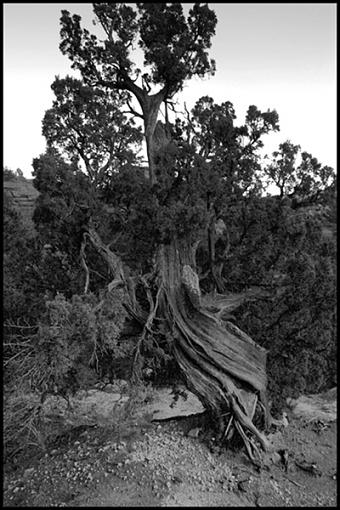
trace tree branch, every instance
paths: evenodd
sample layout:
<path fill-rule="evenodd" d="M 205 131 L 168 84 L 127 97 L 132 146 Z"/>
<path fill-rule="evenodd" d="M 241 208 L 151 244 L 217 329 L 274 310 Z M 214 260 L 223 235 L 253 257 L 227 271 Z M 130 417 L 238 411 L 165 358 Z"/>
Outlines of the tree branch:
<path fill-rule="evenodd" d="M 132 107 L 130 103 L 129 98 L 127 98 L 127 104 L 129 108 L 130 112 L 126 112 L 128 113 L 131 113 L 135 116 L 140 118 L 143 119 L 143 115 L 137 112 Z M 122 113 L 124 113 L 123 111 Z"/>
<path fill-rule="evenodd" d="M 83 238 L 81 245 L 80 254 L 80 255 L 82 267 L 84 268 L 86 277 L 85 281 L 84 294 L 87 294 L 89 286 L 90 277 L 89 275 L 89 271 L 88 267 L 86 263 L 85 249 L 86 245 L 86 237 L 84 233 Z"/>

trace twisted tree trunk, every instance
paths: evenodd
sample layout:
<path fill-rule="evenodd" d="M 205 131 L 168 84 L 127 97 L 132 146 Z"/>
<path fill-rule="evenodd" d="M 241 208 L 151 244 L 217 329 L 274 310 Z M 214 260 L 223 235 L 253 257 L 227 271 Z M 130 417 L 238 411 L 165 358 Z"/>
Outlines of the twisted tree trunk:
<path fill-rule="evenodd" d="M 259 346 L 249 337 L 238 328 L 229 322 L 224 322 L 204 306 L 200 293 L 198 279 L 193 269 L 194 265 L 191 246 L 186 240 L 173 239 L 170 245 L 163 245 L 159 248 L 158 257 L 159 285 L 162 290 L 160 301 L 160 312 L 166 319 L 174 335 L 174 356 L 186 378 L 188 386 L 200 399 L 206 408 L 211 410 L 220 420 L 220 426 L 226 429 L 231 416 L 238 425 L 238 429 L 244 433 L 244 428 L 256 436 L 264 449 L 268 449 L 269 444 L 265 437 L 252 423 L 256 405 L 249 406 L 249 395 L 254 394 L 253 405 L 258 397 L 266 410 L 266 350 Z M 223 419 L 228 414 L 229 420 Z"/>

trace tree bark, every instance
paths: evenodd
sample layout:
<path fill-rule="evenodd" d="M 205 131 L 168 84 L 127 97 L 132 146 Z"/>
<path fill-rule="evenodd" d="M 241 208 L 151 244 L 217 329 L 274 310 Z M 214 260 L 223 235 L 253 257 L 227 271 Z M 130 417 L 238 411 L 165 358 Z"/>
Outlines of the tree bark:
<path fill-rule="evenodd" d="M 166 318 L 168 325 L 174 336 L 173 351 L 176 360 L 186 378 L 188 386 L 200 399 L 205 407 L 210 410 L 220 419 L 229 412 L 241 429 L 245 428 L 258 439 L 264 449 L 268 449 L 270 445 L 263 434 L 252 424 L 253 410 L 249 410 L 246 393 L 258 396 L 263 406 L 267 409 L 266 398 L 266 350 L 259 346 L 249 337 L 235 326 L 228 322 L 224 322 L 206 309 L 200 295 L 197 276 L 193 269 L 192 250 L 191 244 L 186 240 L 179 240 L 174 238 L 170 244 L 160 246 L 157 258 L 159 277 L 159 285 L 163 290 L 159 300 L 160 306 L 160 314 Z M 190 289 L 190 273 L 191 277 L 191 292 Z M 227 421 L 223 426 L 227 427 Z"/>
<path fill-rule="evenodd" d="M 157 181 L 155 170 L 155 153 L 154 134 L 157 122 L 158 113 L 162 102 L 164 99 L 164 91 L 162 90 L 158 93 L 150 96 L 146 95 L 144 100 L 141 104 L 142 109 L 143 113 L 145 134 L 147 153 L 149 168 L 149 176 L 151 184 L 155 184 Z"/>

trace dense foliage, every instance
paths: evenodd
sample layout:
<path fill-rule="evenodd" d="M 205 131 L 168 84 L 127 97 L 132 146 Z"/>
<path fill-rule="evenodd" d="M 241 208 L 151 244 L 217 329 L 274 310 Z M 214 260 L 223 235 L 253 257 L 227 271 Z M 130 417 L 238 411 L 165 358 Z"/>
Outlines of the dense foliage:
<path fill-rule="evenodd" d="M 79 257 L 83 228 L 91 216 L 105 240 L 119 235 L 115 247 L 134 271 L 140 272 L 150 267 L 155 244 L 165 240 L 171 228 L 179 235 L 191 227 L 191 234 L 203 232 L 208 210 L 207 201 L 214 199 L 214 215 L 224 222 L 216 243 L 216 261 L 223 259 L 222 279 L 228 291 L 239 292 L 253 286 L 268 290 L 268 297 L 242 305 L 235 317 L 244 330 L 269 351 L 268 369 L 270 393 L 278 410 L 286 397 L 303 392 L 316 392 L 335 384 L 335 290 L 335 182 L 315 185 L 319 173 L 309 172 L 310 188 L 303 203 L 301 191 L 295 201 L 285 196 L 261 196 L 256 185 L 258 174 L 253 177 L 254 189 L 250 191 L 246 185 L 242 195 L 242 178 L 234 174 L 234 190 L 230 191 L 230 180 L 224 181 L 229 193 L 220 186 L 214 194 L 213 183 L 227 167 L 215 164 L 211 166 L 188 143 L 181 132 L 173 138 L 179 142 L 171 150 L 159 155 L 158 164 L 167 169 L 156 188 L 152 188 L 137 167 L 126 168 L 114 175 L 98 193 L 84 174 L 66 162 L 53 150 L 35 160 L 35 182 L 40 192 L 34 217 L 38 234 L 34 242 L 27 240 L 18 216 L 6 198 L 4 231 L 5 239 L 5 316 L 13 320 L 21 318 L 33 321 L 32 303 L 36 302 L 41 311 L 54 296 L 60 304 L 59 292 L 72 302 L 83 291 L 84 276 Z M 88 245 L 87 262 L 91 272 L 90 288 L 98 297 L 110 279 L 103 260 Z M 213 275 L 209 270 L 209 243 L 203 241 L 196 254 L 202 289 L 209 292 L 216 288 Z M 243 170 L 240 156 L 233 167 Z M 106 368 L 110 364 L 106 355 L 100 359 Z M 109 322 L 109 329 L 115 328 L 117 318 Z M 45 315 L 40 320 L 48 325 L 49 314 Z M 23 253 L 28 257 L 23 273 Z M 232 143 L 237 154 L 235 137 Z M 67 335 L 62 343 L 68 344 Z"/>
<path fill-rule="evenodd" d="M 288 396 L 297 396 L 301 393 L 317 393 L 336 384 L 336 273 L 336 243 L 334 235 L 325 229 L 327 211 L 322 207 L 310 207 L 296 212 L 275 197 L 258 200 L 246 209 L 242 232 L 238 223 L 232 241 L 231 253 L 224 270 L 230 286 L 238 290 L 244 285 L 248 286 L 255 285 L 270 291 L 269 297 L 243 306 L 236 314 L 237 322 L 260 344 L 268 349 L 268 365 L 269 389 L 274 399 L 274 406 L 278 411 Z"/>

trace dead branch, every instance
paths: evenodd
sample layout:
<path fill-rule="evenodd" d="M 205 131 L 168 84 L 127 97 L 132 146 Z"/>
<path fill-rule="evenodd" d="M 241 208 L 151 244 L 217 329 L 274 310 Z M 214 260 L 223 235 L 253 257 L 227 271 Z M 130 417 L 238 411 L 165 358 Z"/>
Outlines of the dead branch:
<path fill-rule="evenodd" d="M 87 267 L 86 260 L 85 250 L 86 244 L 86 238 L 84 234 L 80 250 L 80 254 L 81 264 L 84 269 L 86 277 L 85 280 L 84 294 L 87 294 L 88 291 L 90 278 L 88 266 Z"/>
<path fill-rule="evenodd" d="M 162 284 L 160 285 L 157 292 L 156 297 L 154 302 L 149 286 L 145 279 L 146 278 L 141 277 L 141 280 L 146 290 L 148 300 L 150 305 L 149 314 L 144 326 L 142 333 L 135 347 L 135 351 L 133 363 L 134 371 L 134 377 L 138 376 L 136 367 L 140 355 L 140 351 L 147 334 L 152 334 L 152 327 L 159 305 L 160 297 L 163 290 Z"/>

